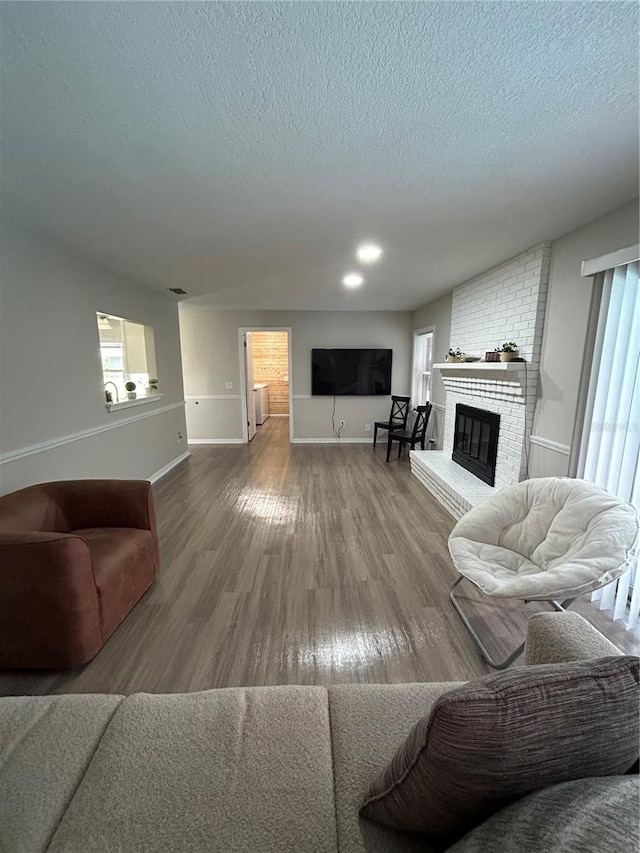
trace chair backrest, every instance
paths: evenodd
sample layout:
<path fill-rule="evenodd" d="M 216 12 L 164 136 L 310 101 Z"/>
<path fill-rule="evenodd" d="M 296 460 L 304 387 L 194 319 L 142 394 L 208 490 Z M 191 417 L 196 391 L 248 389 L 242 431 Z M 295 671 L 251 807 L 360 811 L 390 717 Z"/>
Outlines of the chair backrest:
<path fill-rule="evenodd" d="M 477 504 L 454 527 L 449 542 L 451 552 L 456 560 L 454 541 L 458 540 L 468 552 L 472 566 L 482 562 L 477 551 L 490 544 L 515 554 L 518 560 L 526 560 L 540 568 L 541 574 L 532 576 L 520 575 L 512 569 L 513 578 L 508 579 L 508 592 L 492 593 L 517 598 L 525 583 L 530 586 L 525 597 L 533 599 L 573 598 L 599 588 L 621 576 L 636 559 L 640 540 L 640 523 L 636 509 L 595 484 L 579 479 L 550 477 L 529 479 L 504 488 L 487 500 Z M 554 582 L 548 583 L 549 572 L 553 572 Z"/>
<path fill-rule="evenodd" d="M 66 533 L 71 529 L 49 483 L 30 486 L 15 492 L 0 497 L 0 534 L 30 532 L 53 532 Z"/>
<path fill-rule="evenodd" d="M 432 403 L 427 403 L 423 406 L 417 406 L 416 408 L 417 416 L 414 423 L 412 431 L 412 438 L 422 441 L 425 435 L 432 407 Z"/>
<path fill-rule="evenodd" d="M 406 426 L 409 410 L 410 397 L 400 396 L 391 396 L 392 403 L 389 420 L 390 423 L 402 425 L 403 430 Z"/>

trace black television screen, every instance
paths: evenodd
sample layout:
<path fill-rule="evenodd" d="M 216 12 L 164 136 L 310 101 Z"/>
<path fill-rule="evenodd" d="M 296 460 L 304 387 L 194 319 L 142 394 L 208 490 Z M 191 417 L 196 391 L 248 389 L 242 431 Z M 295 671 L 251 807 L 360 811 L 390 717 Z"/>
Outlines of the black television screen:
<path fill-rule="evenodd" d="M 312 396 L 351 395 L 358 396 L 391 395 L 391 385 L 392 349 L 312 349 Z"/>

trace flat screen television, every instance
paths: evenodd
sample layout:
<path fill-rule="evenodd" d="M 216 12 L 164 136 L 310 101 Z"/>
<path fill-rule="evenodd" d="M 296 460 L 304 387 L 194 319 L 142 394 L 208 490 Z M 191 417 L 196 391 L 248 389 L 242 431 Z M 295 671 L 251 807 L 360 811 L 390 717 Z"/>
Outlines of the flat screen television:
<path fill-rule="evenodd" d="M 349 395 L 358 396 L 391 395 L 392 349 L 312 349 L 312 396 L 344 396 Z"/>

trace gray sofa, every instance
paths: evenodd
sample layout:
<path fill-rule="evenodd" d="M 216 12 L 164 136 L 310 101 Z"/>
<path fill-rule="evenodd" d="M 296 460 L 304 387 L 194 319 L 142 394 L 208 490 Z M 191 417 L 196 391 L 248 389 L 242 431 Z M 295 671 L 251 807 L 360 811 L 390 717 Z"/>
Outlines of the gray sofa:
<path fill-rule="evenodd" d="M 290 686 L 216 690 L 178 695 L 71 695 L 0 698 L 0 851 L 43 851 L 154 851 L 226 851 L 286 852 L 399 853 L 445 850 L 445 844 L 423 836 L 395 833 L 359 818 L 358 811 L 364 792 L 414 724 L 453 683 L 343 685 L 330 688 Z M 525 663 L 548 663 L 620 654 L 618 650 L 576 614 L 540 614 L 530 619 Z"/>

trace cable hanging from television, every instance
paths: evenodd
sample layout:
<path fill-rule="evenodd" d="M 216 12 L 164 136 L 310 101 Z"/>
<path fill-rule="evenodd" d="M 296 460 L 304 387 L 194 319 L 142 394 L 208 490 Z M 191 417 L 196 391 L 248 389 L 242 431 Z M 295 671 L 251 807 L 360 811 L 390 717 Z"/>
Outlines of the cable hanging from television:
<path fill-rule="evenodd" d="M 336 430 L 335 420 L 336 402 L 336 395 L 333 395 L 332 421 L 332 429 L 334 434 L 337 439 L 341 439 L 341 432 L 343 428 L 343 424 Z"/>

